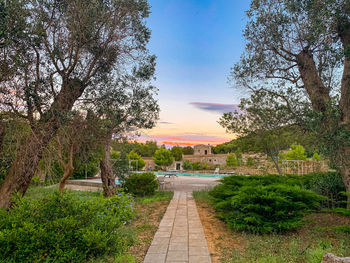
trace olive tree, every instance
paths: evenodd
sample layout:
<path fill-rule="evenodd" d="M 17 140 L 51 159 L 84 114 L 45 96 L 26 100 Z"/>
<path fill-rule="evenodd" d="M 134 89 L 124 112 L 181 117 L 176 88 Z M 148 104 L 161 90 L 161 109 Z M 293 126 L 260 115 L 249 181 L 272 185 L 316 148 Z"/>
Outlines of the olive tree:
<path fill-rule="evenodd" d="M 83 99 L 83 103 L 92 111 L 94 111 L 96 115 L 101 121 L 101 142 L 104 150 L 104 154 L 100 164 L 101 174 L 104 190 L 104 196 L 110 196 L 115 194 L 116 185 L 113 170 L 110 159 L 110 154 L 112 139 L 121 138 L 142 128 L 145 129 L 153 127 L 158 119 L 159 107 L 155 97 L 157 90 L 151 83 L 155 72 L 155 56 L 147 56 L 127 72 L 120 74 L 118 80 L 112 79 L 108 80 L 103 84 L 108 86 L 108 89 L 103 86 L 95 88 L 97 93 L 95 100 L 91 100 L 88 96 Z"/>
<path fill-rule="evenodd" d="M 146 0 L 64 0 L 60 1 L 38 0 L 15 0 L 11 1 L 1 0 L 0 28 L 0 52 L 0 105 L 3 110 L 10 111 L 28 120 L 31 126 L 31 133 L 25 143 L 21 146 L 6 178 L 0 189 L 0 207 L 6 208 L 10 206 L 11 195 L 15 192 L 24 194 L 27 189 L 45 149 L 65 121 L 67 115 L 76 105 L 79 98 L 85 96 L 94 99 L 94 95 L 99 95 L 95 92 L 98 87 L 110 88 L 105 84 L 107 80 L 118 78 L 121 71 L 132 66 L 133 62 L 145 58 L 139 54 L 147 53 L 146 45 L 151 34 L 145 24 L 145 20 L 149 15 L 149 7 Z"/>
<path fill-rule="evenodd" d="M 312 127 L 318 127 L 320 138 L 325 140 L 329 155 L 333 156 L 346 186 L 347 191 L 350 192 L 350 40 L 350 2 L 346 0 L 253 0 L 247 13 L 248 21 L 244 33 L 247 42 L 245 51 L 240 60 L 233 68 L 232 76 L 237 85 L 253 91 L 266 90 L 281 96 L 288 108 L 290 97 L 283 96 L 286 90 L 290 89 L 301 96 L 301 102 L 310 104 L 314 118 L 318 123 Z M 290 112 L 294 112 L 293 107 L 289 107 Z"/>

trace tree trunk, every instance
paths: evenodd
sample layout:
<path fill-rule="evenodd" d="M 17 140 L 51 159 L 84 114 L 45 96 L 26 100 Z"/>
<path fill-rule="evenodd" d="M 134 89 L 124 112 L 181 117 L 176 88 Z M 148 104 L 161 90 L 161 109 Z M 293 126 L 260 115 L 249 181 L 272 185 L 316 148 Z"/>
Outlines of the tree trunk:
<path fill-rule="evenodd" d="M 329 90 L 325 86 L 320 77 L 312 54 L 309 50 L 305 49 L 296 56 L 296 59 L 299 71 L 306 90 L 312 104 L 313 109 L 319 112 L 326 112 L 326 105 L 330 100 Z"/>
<path fill-rule="evenodd" d="M 339 170 L 346 189 L 346 193 L 348 194 L 347 199 L 347 209 L 350 209 L 350 148 L 349 146 L 345 146 L 347 147 L 344 147 L 339 151 L 337 156 L 337 160 L 340 166 L 340 168 Z"/>
<path fill-rule="evenodd" d="M 279 166 L 278 159 L 274 158 L 276 156 L 270 156 L 272 159 L 275 165 L 277 171 L 279 175 L 283 175 L 282 174 L 281 170 Z"/>
<path fill-rule="evenodd" d="M 109 197 L 115 195 L 116 191 L 116 185 L 112 167 L 110 160 L 110 152 L 111 136 L 110 136 L 106 139 L 104 147 L 104 155 L 102 160 L 100 161 L 101 177 L 103 185 L 103 189 L 104 195 L 105 197 Z"/>
<path fill-rule="evenodd" d="M 65 184 L 67 179 L 71 176 L 74 171 L 73 160 L 73 144 L 71 144 L 70 147 L 68 155 L 68 162 L 65 164 L 63 164 L 64 170 L 64 174 L 60 181 L 59 186 L 59 190 L 61 194 L 64 192 Z"/>
<path fill-rule="evenodd" d="M 344 65 L 342 78 L 341 83 L 341 96 L 339 105 L 342 112 L 341 124 L 349 126 L 350 124 L 350 55 L 346 52 L 345 52 Z M 350 45 L 350 26 L 349 21 L 344 21 L 338 26 L 339 34 L 343 47 L 344 51 L 349 51 Z"/>
<path fill-rule="evenodd" d="M 17 192 L 23 195 L 26 191 L 30 184 L 32 178 L 37 168 L 38 164 L 42 157 L 44 150 L 54 135 L 57 130 L 51 125 L 39 132 L 32 131 L 29 137 L 24 145 L 20 148 L 7 176 L 6 177 L 0 189 L 0 208 L 8 209 L 10 207 L 12 195 Z"/>
<path fill-rule="evenodd" d="M 55 99 L 51 106 L 50 110 L 43 114 L 38 122 L 38 128 L 32 130 L 28 140 L 21 147 L 18 152 L 16 157 L 11 166 L 9 173 L 6 177 L 4 182 L 1 186 L 0 191 L 0 208 L 8 209 L 11 205 L 11 201 L 12 195 L 16 192 L 24 195 L 37 168 L 38 164 L 42 157 L 44 150 L 55 135 L 57 131 L 62 124 L 62 116 L 71 110 L 75 102 L 81 95 L 86 87 L 78 79 L 63 79 L 62 89 Z"/>

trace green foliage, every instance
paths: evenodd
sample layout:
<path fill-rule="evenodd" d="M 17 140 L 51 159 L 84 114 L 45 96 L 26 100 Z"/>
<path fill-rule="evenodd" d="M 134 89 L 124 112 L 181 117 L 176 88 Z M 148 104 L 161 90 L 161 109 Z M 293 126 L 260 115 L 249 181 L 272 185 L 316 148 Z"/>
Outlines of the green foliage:
<path fill-rule="evenodd" d="M 236 167 L 238 166 L 238 162 L 237 158 L 235 154 L 228 154 L 226 160 L 226 165 L 229 167 Z"/>
<path fill-rule="evenodd" d="M 131 161 L 130 164 L 132 166 L 133 170 L 140 170 L 144 167 L 146 163 L 145 162 L 141 157 L 140 155 L 133 151 L 131 151 L 127 156 L 128 160 Z"/>
<path fill-rule="evenodd" d="M 125 179 L 123 186 L 128 192 L 136 196 L 140 196 L 153 195 L 158 188 L 159 184 L 157 178 L 154 173 L 147 172 L 145 173 L 134 173 Z"/>
<path fill-rule="evenodd" d="M 92 177 L 96 175 L 98 173 L 99 169 L 99 165 L 102 157 L 102 153 L 99 151 L 90 151 L 84 159 L 81 159 L 80 156 L 75 156 L 73 163 L 74 169 L 72 176 L 75 179 L 79 179 L 87 177 Z"/>
<path fill-rule="evenodd" d="M 247 159 L 246 165 L 249 166 L 254 166 L 255 165 L 255 161 L 254 158 L 253 158 L 249 156 Z"/>
<path fill-rule="evenodd" d="M 315 151 L 312 157 L 312 159 L 316 161 L 320 161 L 320 157 L 318 153 L 316 152 Z"/>
<path fill-rule="evenodd" d="M 185 160 L 182 165 L 183 168 L 187 170 L 204 170 L 208 169 L 208 163 L 204 162 L 200 163 L 202 162 L 195 162 L 193 163 L 188 160 Z"/>
<path fill-rule="evenodd" d="M 314 173 L 304 176 L 304 183 L 306 188 L 326 197 L 328 199 L 323 201 L 323 206 L 326 208 L 345 207 L 346 196 L 342 193 L 346 190 L 340 174 L 336 172 L 328 172 L 324 173 Z"/>
<path fill-rule="evenodd" d="M 194 150 L 193 147 L 189 146 L 187 146 L 182 149 L 183 150 L 183 154 L 186 155 L 193 155 L 194 154 Z"/>
<path fill-rule="evenodd" d="M 154 195 L 153 196 L 141 197 L 137 197 L 136 199 L 137 203 L 143 204 L 143 205 L 155 202 L 162 201 L 166 200 L 169 201 L 173 198 L 173 192 L 171 191 L 156 191 Z"/>
<path fill-rule="evenodd" d="M 223 178 L 220 185 L 216 186 L 210 193 L 213 199 L 213 203 L 222 218 L 230 227 L 234 229 L 260 233 L 281 232 L 291 230 L 298 227 L 302 224 L 301 220 L 304 214 L 319 207 L 323 197 L 311 191 L 302 189 L 299 185 L 301 181 L 294 177 L 283 178 L 275 175 L 270 176 L 232 176 Z"/>
<path fill-rule="evenodd" d="M 40 177 L 36 175 L 34 177 L 33 175 L 31 182 L 32 180 L 31 184 L 36 186 L 40 185 Z"/>
<path fill-rule="evenodd" d="M 156 165 L 158 165 L 164 168 L 164 167 L 168 166 L 172 164 L 174 160 L 173 156 L 170 150 L 164 149 L 166 148 L 160 147 L 155 153 L 153 157 L 153 159 Z"/>
<path fill-rule="evenodd" d="M 132 142 L 126 141 L 121 142 L 117 141 L 113 141 L 112 144 L 113 149 L 117 151 L 123 151 L 127 153 L 133 151 L 140 155 L 142 157 L 152 157 L 158 148 L 157 143 L 154 141 L 147 141 L 144 143 L 140 143 L 136 141 Z"/>
<path fill-rule="evenodd" d="M 171 150 L 173 156 L 175 160 L 176 161 L 180 161 L 182 160 L 182 156 L 183 152 L 182 147 L 176 146 L 174 146 Z"/>
<path fill-rule="evenodd" d="M 110 157 L 111 161 L 115 161 L 119 159 L 121 156 L 120 152 L 112 150 L 111 152 L 110 150 Z"/>
<path fill-rule="evenodd" d="M 192 168 L 192 164 L 189 160 L 185 160 L 182 165 L 183 168 L 187 170 L 191 170 Z"/>
<path fill-rule="evenodd" d="M 56 191 L 38 200 L 17 199 L 13 208 L 8 211 L 0 210 L 0 262 L 83 262 L 92 257 L 110 254 L 117 254 L 124 251 L 131 240 L 125 236 L 123 225 L 129 222 L 134 217 L 133 202 L 131 197 L 122 193 L 110 198 L 105 198 L 101 195 L 97 196 L 86 194 L 67 192 L 62 195 Z"/>
<path fill-rule="evenodd" d="M 201 168 L 201 163 L 199 162 L 196 162 L 192 163 L 192 169 L 195 170 L 200 170 Z"/>
<path fill-rule="evenodd" d="M 292 145 L 291 146 L 292 150 L 288 151 L 288 152 L 285 156 L 286 159 L 289 160 L 306 160 L 307 158 L 306 154 L 305 153 L 305 149 L 302 145 L 294 144 Z"/>
<path fill-rule="evenodd" d="M 1 154 L 0 163 L 0 180 L 4 180 L 8 173 L 12 163 L 16 155 L 19 148 L 25 141 L 30 132 L 30 128 L 29 124 L 21 119 L 16 119 L 8 118 L 1 116 L 5 119 L 0 119 L 0 124 L 4 130 L 4 136 L 2 141 L 2 145 L 0 145 L 0 156 Z"/>

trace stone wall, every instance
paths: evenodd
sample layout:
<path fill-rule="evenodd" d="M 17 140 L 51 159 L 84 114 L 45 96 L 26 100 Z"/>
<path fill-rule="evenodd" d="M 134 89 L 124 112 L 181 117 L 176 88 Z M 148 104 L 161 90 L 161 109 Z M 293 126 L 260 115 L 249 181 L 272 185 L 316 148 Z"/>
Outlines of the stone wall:
<path fill-rule="evenodd" d="M 205 145 L 201 144 L 203 145 L 198 145 L 194 146 L 194 155 L 210 155 L 211 153 L 211 146 L 209 145 Z"/>

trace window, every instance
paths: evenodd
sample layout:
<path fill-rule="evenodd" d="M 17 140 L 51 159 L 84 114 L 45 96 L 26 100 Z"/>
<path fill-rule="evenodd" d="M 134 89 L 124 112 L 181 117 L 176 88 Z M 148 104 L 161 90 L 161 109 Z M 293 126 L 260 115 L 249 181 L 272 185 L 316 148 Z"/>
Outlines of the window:
<path fill-rule="evenodd" d="M 206 150 L 205 150 L 205 154 L 206 156 L 208 151 Z"/>

